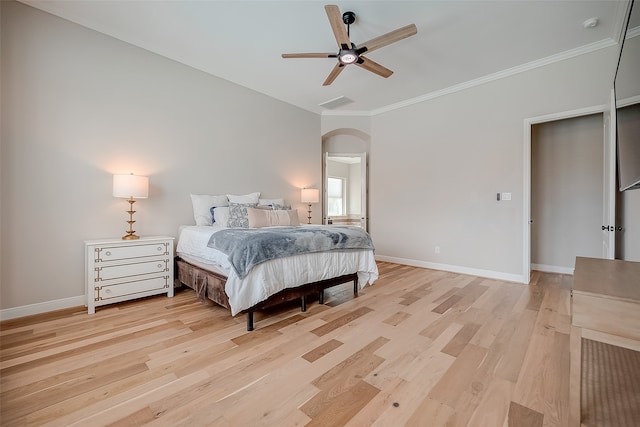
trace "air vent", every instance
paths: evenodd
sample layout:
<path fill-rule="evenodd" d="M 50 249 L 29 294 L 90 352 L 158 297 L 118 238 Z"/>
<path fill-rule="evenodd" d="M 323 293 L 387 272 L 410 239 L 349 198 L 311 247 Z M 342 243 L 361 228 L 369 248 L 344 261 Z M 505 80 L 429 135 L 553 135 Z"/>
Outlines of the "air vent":
<path fill-rule="evenodd" d="M 339 96 L 341 97 L 338 97 L 322 103 L 318 106 L 328 109 L 334 109 L 351 103 L 354 102 L 354 101 L 344 96 Z"/>

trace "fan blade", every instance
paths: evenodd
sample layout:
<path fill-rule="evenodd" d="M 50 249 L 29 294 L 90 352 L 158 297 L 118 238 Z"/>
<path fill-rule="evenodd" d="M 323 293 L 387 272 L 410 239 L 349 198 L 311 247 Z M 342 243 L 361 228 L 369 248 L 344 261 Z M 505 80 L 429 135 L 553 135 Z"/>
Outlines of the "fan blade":
<path fill-rule="evenodd" d="M 332 70 L 327 78 L 323 84 L 323 86 L 327 86 L 331 84 L 342 71 L 345 67 L 343 64 L 338 62 L 334 68 Z"/>
<path fill-rule="evenodd" d="M 360 45 L 357 49 L 358 53 L 370 52 L 393 43 L 416 34 L 417 34 L 417 28 L 414 23 L 395 30 L 370 40 Z"/>
<path fill-rule="evenodd" d="M 340 11 L 338 6 L 334 5 L 326 5 L 325 8 L 328 18 L 338 45 L 342 49 L 351 49 L 351 43 L 348 35 L 345 28 Z"/>
<path fill-rule="evenodd" d="M 333 53 L 290 53 L 288 54 L 282 54 L 282 58 L 337 58 L 338 56 L 337 54 Z"/>
<path fill-rule="evenodd" d="M 364 69 L 372 72 L 385 78 L 387 78 L 393 74 L 393 71 L 381 65 L 370 59 L 361 56 L 355 64 L 356 65 Z"/>

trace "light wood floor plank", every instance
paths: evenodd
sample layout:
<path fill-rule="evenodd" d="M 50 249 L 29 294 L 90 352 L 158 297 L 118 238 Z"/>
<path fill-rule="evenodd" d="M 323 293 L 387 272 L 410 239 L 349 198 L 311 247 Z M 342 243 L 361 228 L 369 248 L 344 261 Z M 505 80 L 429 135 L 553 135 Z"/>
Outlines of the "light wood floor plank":
<path fill-rule="evenodd" d="M 531 409 L 513 402 L 511 402 L 508 417 L 508 427 L 543 427 L 543 414 L 532 410 Z"/>
<path fill-rule="evenodd" d="M 544 410 L 544 396 L 543 377 L 538 371 L 537 367 L 543 366 L 545 362 L 545 355 L 546 351 L 545 344 L 545 335 L 534 333 L 531 337 L 525 357 L 523 361 L 522 369 L 518 378 L 512 399 L 516 404 L 541 414 Z"/>
<path fill-rule="evenodd" d="M 429 391 L 429 396 L 433 399 L 441 402 L 449 406 L 454 407 L 460 396 L 469 385 L 473 374 L 479 367 L 487 353 L 487 349 L 469 344 L 465 348 L 456 359 L 452 366 L 434 387 Z"/>
<path fill-rule="evenodd" d="M 90 317 L 83 306 L 0 323 L 0 422 L 1 426 L 137 425 L 164 426 L 170 425 L 221 426 L 256 425 L 279 426 L 308 425 L 339 426 L 565 426 L 568 419 L 569 380 L 570 276 L 533 272 L 531 285 L 526 285 L 379 261 L 380 279 L 354 296 L 349 282 L 326 291 L 324 306 L 311 297 L 303 314 L 296 301 L 256 313 L 256 331 L 246 332 L 244 316 L 231 317 L 226 309 L 199 301 L 192 290 L 178 289 L 173 299 L 158 296 L 106 306 Z"/>
<path fill-rule="evenodd" d="M 521 366 L 531 340 L 531 335 L 534 329 L 535 321 L 537 313 L 531 310 L 525 309 L 520 318 L 516 327 L 518 333 L 513 335 L 505 354 L 498 365 L 496 371 L 499 377 L 515 383 L 519 375 Z"/>
<path fill-rule="evenodd" d="M 470 427 L 475 427 L 498 426 L 503 425 L 507 418 L 510 405 L 509 400 L 511 396 L 514 384 L 507 380 L 496 378 L 490 383 L 486 393 L 467 424 Z"/>

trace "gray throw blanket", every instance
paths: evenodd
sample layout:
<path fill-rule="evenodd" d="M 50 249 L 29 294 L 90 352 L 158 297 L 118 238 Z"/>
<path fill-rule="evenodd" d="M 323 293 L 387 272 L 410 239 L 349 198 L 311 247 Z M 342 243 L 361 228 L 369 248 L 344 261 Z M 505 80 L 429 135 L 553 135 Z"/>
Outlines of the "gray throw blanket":
<path fill-rule="evenodd" d="M 237 228 L 220 230 L 212 235 L 207 246 L 216 249 L 226 254 L 230 262 L 240 279 L 244 279 L 253 267 L 268 260 L 302 254 L 337 250 L 341 251 L 350 250 L 374 249 L 370 236 L 362 228 L 334 226 L 329 227 L 317 226 L 306 226 L 302 227 L 285 227 L 250 229 Z"/>

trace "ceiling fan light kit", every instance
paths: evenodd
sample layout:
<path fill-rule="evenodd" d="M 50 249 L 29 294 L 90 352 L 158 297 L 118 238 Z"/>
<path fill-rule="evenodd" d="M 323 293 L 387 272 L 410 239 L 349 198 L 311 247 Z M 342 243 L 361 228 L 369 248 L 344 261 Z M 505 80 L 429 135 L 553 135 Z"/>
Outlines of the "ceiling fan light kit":
<path fill-rule="evenodd" d="M 393 74 L 391 70 L 364 56 L 364 53 L 370 52 L 416 34 L 418 30 L 414 23 L 372 39 L 358 46 L 350 41 L 350 25 L 355 22 L 356 16 L 354 12 L 348 11 L 341 15 L 337 5 L 326 5 L 325 10 L 339 48 L 338 53 L 304 53 L 282 54 L 282 58 L 337 58 L 338 61 L 323 84 L 325 86 L 330 85 L 347 65 L 354 64 L 366 70 L 386 78 Z"/>
<path fill-rule="evenodd" d="M 339 60 L 344 64 L 350 64 L 355 63 L 358 59 L 358 55 L 354 52 L 350 50 L 346 51 L 341 51 L 339 55 Z"/>

